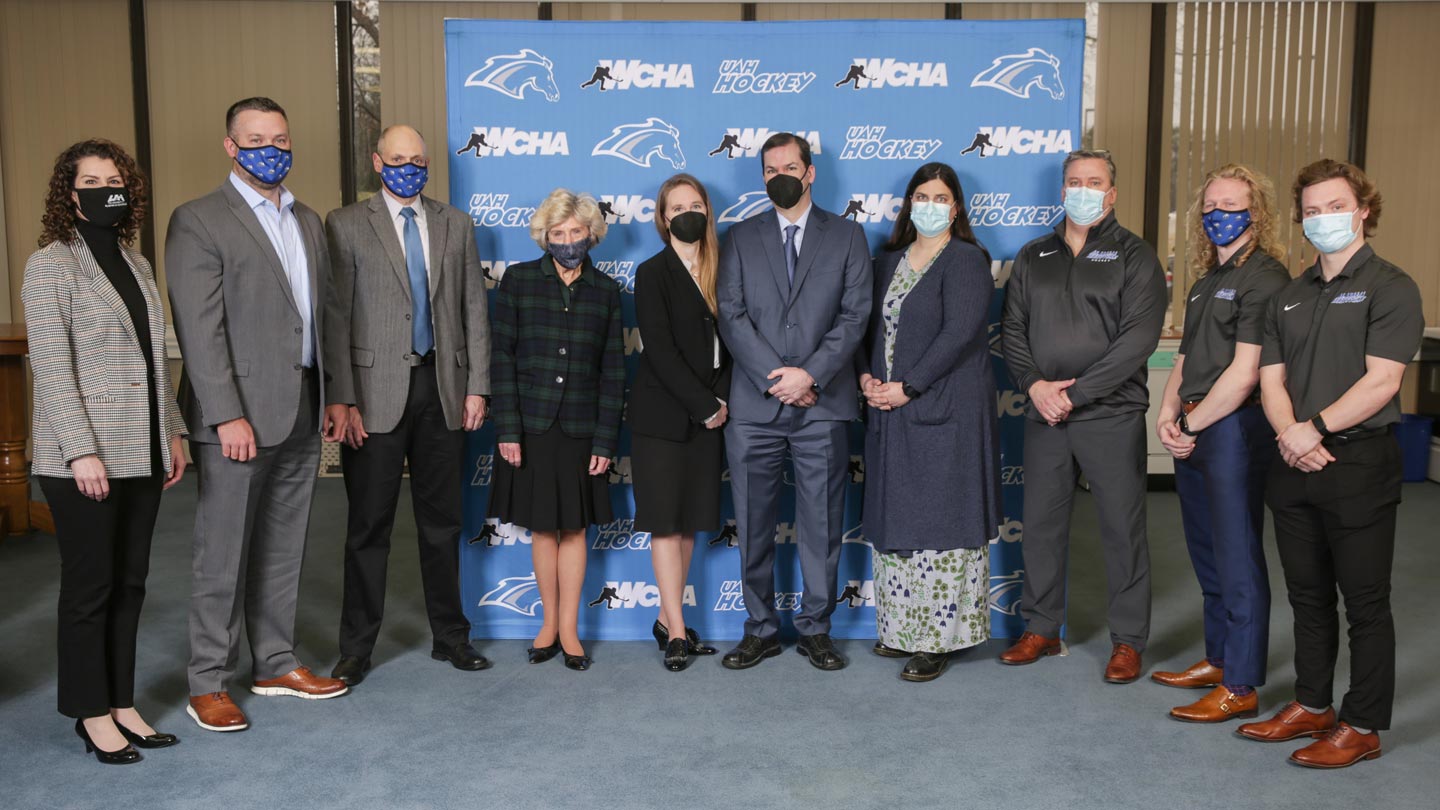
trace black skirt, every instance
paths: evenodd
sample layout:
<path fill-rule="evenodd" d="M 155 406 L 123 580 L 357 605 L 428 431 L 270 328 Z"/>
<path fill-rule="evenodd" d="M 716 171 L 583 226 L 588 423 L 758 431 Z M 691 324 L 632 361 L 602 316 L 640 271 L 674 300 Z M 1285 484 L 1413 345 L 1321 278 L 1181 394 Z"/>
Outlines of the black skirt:
<path fill-rule="evenodd" d="M 723 444 L 720 430 L 699 430 L 687 441 L 679 442 L 637 434 L 632 434 L 631 455 L 632 482 L 635 505 L 634 528 L 660 535 L 718 531 L 720 525 L 720 508 Z"/>
<path fill-rule="evenodd" d="M 519 468 L 511 466 L 497 455 L 487 515 L 534 531 L 545 532 L 584 530 L 591 524 L 607 523 L 613 520 L 609 492 L 609 475 L 605 474 L 592 476 L 588 473 L 592 444 L 591 437 L 571 437 L 566 435 L 557 423 L 543 434 L 524 434 L 521 441 L 522 456 Z"/>

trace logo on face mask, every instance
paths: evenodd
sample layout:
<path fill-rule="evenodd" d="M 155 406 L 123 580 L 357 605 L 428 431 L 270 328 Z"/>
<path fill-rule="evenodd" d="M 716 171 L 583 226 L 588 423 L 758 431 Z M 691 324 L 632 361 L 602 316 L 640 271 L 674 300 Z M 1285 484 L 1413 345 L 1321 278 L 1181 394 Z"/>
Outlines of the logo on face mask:
<path fill-rule="evenodd" d="M 774 206 L 765 190 L 745 192 L 735 203 L 721 211 L 716 223 L 737 223 L 770 210 Z"/>
<path fill-rule="evenodd" d="M 653 158 L 658 157 L 666 161 L 673 170 L 685 169 L 686 163 L 679 141 L 680 133 L 677 128 L 657 117 L 649 117 L 644 123 L 624 124 L 614 127 L 610 136 L 597 143 L 591 152 L 592 156 L 609 156 L 618 158 L 640 167 L 651 167 Z"/>
<path fill-rule="evenodd" d="M 758 157 L 764 143 L 774 132 L 787 130 L 771 130 L 767 128 L 727 128 L 717 147 L 709 152 L 707 156 L 715 156 L 723 153 L 729 159 Z M 807 141 L 813 155 L 822 154 L 823 150 L 819 131 L 793 130 L 792 134 Z"/>
<path fill-rule="evenodd" d="M 600 195 L 597 202 L 600 212 L 608 224 L 630 224 L 635 222 L 646 223 L 653 222 L 655 213 L 655 201 L 640 195 L 607 195 Z"/>
<path fill-rule="evenodd" d="M 582 90 L 597 84 L 600 91 L 615 90 L 666 88 L 694 88 L 693 67 L 689 64 L 652 64 L 634 60 L 614 60 L 600 59 L 590 79 L 579 86 Z"/>
<path fill-rule="evenodd" d="M 735 59 L 720 62 L 717 81 L 711 93 L 718 94 L 799 94 L 817 77 L 814 72 L 760 72 L 760 60 Z"/>
<path fill-rule="evenodd" d="M 293 159 L 292 151 L 273 146 L 250 148 L 237 147 L 236 162 L 248 173 L 265 185 L 275 185 L 283 182 L 292 167 Z"/>
<path fill-rule="evenodd" d="M 1072 133 L 1069 129 L 1031 130 L 1015 127 L 997 127 L 981 126 L 970 145 L 959 153 L 963 156 L 976 151 L 981 158 L 998 156 L 1040 154 L 1066 154 L 1072 151 Z"/>
<path fill-rule="evenodd" d="M 382 183 L 396 196 L 402 198 L 409 198 L 418 195 L 425 186 L 428 180 L 428 168 L 409 163 L 397 165 L 382 164 L 381 175 Z"/>
<path fill-rule="evenodd" d="M 510 194 L 492 193 L 477 193 L 470 196 L 468 211 L 475 225 L 492 228 L 499 227 L 528 228 L 532 217 L 536 209 L 532 207 L 520 206 L 508 206 Z"/>
<path fill-rule="evenodd" d="M 968 210 L 971 227 L 1053 227 L 1065 216 L 1064 205 L 1010 205 L 1010 193 L 979 193 L 972 195 Z"/>
<path fill-rule="evenodd" d="M 921 139 L 885 139 L 887 126 L 852 126 L 847 129 L 846 142 L 839 156 L 841 160 L 927 160 L 944 144 L 939 138 Z"/>
<path fill-rule="evenodd" d="M 553 64 L 550 59 L 533 50 L 526 48 L 515 54 L 498 55 L 488 58 L 483 67 L 470 74 L 465 81 L 465 86 L 477 86 L 493 90 L 513 99 L 523 100 L 528 89 L 539 92 L 550 102 L 558 102 L 560 95 L 553 73 Z"/>
<path fill-rule="evenodd" d="M 1030 48 L 1025 53 L 1003 55 L 994 59 L 991 66 L 977 74 L 969 85 L 973 87 L 988 87 L 1019 98 L 1031 98 L 1032 87 L 1046 92 L 1053 101 L 1063 100 L 1065 93 L 1059 70 L 1061 60 L 1040 48 Z"/>
<path fill-rule="evenodd" d="M 909 87 L 948 87 L 948 74 L 946 62 L 903 62 L 890 58 L 857 58 L 852 60 L 844 77 L 834 85 L 839 88 L 850 84 L 852 90 Z"/>

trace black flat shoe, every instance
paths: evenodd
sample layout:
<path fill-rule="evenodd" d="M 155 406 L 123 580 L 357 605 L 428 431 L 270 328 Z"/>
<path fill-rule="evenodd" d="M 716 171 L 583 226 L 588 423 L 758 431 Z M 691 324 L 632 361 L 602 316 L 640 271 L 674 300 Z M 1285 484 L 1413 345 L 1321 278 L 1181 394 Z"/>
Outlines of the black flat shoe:
<path fill-rule="evenodd" d="M 342 656 L 332 670 L 330 677 L 337 679 L 352 687 L 361 683 L 371 668 L 371 662 L 369 657 L 347 656 Z"/>
<path fill-rule="evenodd" d="M 531 647 L 527 649 L 530 664 L 535 664 L 542 663 L 551 659 L 562 652 L 562 648 L 558 638 L 551 646 L 539 648 Z"/>
<path fill-rule="evenodd" d="M 577 671 L 587 671 L 593 662 L 591 658 L 586 655 L 572 655 L 562 651 L 564 659 L 564 665 L 568 668 Z"/>
<path fill-rule="evenodd" d="M 669 641 L 664 658 L 664 664 L 667 670 L 678 672 L 686 669 L 690 663 L 687 639 L 674 639 Z"/>
<path fill-rule="evenodd" d="M 692 656 L 703 656 L 714 655 L 718 653 L 717 649 L 701 642 L 697 632 L 692 628 L 687 627 L 685 631 L 688 654 Z M 651 629 L 660 650 L 666 650 L 669 642 L 669 632 L 667 627 L 657 619 Z"/>
<path fill-rule="evenodd" d="M 98 761 L 103 764 L 114 765 L 132 764 L 142 761 L 143 757 L 134 747 L 128 744 L 123 748 L 117 751 L 111 752 L 100 750 L 93 742 L 83 724 L 83 720 L 77 718 L 75 726 L 75 732 L 85 744 L 86 752 L 93 753 Z"/>
<path fill-rule="evenodd" d="M 950 654 L 942 653 L 916 652 L 906 663 L 900 675 L 901 679 L 912 682 L 925 682 L 934 680 L 942 675 L 949 666 Z"/>
<path fill-rule="evenodd" d="M 133 732 L 122 724 L 116 721 L 117 728 L 128 741 L 135 746 L 146 749 L 155 749 L 173 746 L 179 742 L 179 738 L 172 734 L 158 732 L 152 735 L 141 735 Z"/>
<path fill-rule="evenodd" d="M 752 634 L 745 634 L 738 645 L 726 654 L 722 660 L 722 666 L 729 669 L 738 670 L 753 667 L 766 658 L 780 655 L 782 650 L 780 642 L 774 638 L 766 640 Z"/>
<path fill-rule="evenodd" d="M 877 641 L 872 650 L 875 655 L 890 658 L 907 658 L 911 656 L 910 652 L 887 646 L 882 643 Z"/>
<path fill-rule="evenodd" d="M 433 646 L 431 656 L 434 660 L 445 661 L 449 662 L 454 668 L 465 671 L 477 671 L 491 668 L 491 662 L 475 650 L 468 641 L 458 645 L 452 645 L 437 643 Z"/>
<path fill-rule="evenodd" d="M 844 668 L 847 662 L 835 648 L 828 632 L 810 635 L 800 635 L 797 645 L 797 652 L 806 656 L 814 667 L 826 671 L 836 671 Z"/>

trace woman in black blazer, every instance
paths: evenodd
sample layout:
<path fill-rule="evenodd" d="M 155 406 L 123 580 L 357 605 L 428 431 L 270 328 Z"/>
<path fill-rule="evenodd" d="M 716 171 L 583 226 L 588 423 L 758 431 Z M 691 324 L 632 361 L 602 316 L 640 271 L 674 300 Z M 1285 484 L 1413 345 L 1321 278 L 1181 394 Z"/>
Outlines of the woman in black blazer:
<path fill-rule="evenodd" d="M 720 523 L 720 487 L 723 452 L 721 427 L 729 417 L 725 402 L 730 384 L 730 359 L 718 334 L 716 322 L 718 247 L 707 191 L 695 177 L 679 173 L 663 183 L 657 195 L 655 225 L 666 248 L 640 265 L 636 274 L 635 303 L 643 350 L 627 406 L 632 435 L 632 470 L 635 505 L 634 529 L 651 532 L 652 557 L 661 596 L 660 615 L 652 628 L 668 669 L 679 672 L 688 666 L 691 656 L 715 654 L 715 648 L 701 644 L 697 632 L 685 628 L 681 603 L 697 531 L 717 531 Z"/>

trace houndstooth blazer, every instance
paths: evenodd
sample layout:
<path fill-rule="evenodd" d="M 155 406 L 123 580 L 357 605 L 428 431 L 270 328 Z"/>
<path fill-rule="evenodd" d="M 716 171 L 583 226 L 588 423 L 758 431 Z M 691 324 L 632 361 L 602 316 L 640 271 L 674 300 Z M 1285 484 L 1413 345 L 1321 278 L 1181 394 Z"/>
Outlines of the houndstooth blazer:
<path fill-rule="evenodd" d="M 110 478 L 144 477 L 152 474 L 147 369 L 127 308 L 83 241 L 77 238 L 70 242 L 56 241 L 33 253 L 26 265 L 22 291 L 34 383 L 34 431 L 32 472 L 37 476 L 73 478 L 69 465 L 76 458 L 98 454 Z M 166 472 L 171 469 L 170 442 L 163 439 L 188 432 L 173 395 L 166 355 L 165 322 L 159 293 L 150 265 L 138 251 L 122 245 L 122 251 L 146 299 L 162 437 L 160 452 Z"/>

